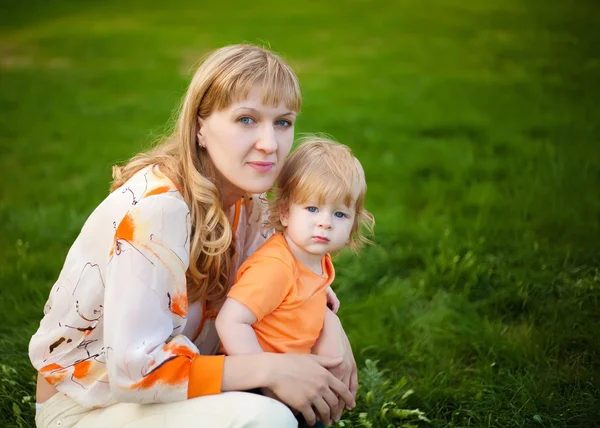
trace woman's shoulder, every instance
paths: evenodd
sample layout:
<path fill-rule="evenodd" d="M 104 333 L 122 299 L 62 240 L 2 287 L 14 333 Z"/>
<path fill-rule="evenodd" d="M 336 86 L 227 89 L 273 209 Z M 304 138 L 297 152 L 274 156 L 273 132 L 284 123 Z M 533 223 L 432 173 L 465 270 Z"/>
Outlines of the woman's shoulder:
<path fill-rule="evenodd" d="M 174 198 L 184 202 L 180 189 L 175 182 L 162 172 L 159 166 L 155 165 L 150 165 L 140 170 L 134 174 L 120 187 L 112 192 L 113 195 L 120 195 L 130 199 L 131 205 L 134 206 L 146 199 L 155 196 L 161 195 L 162 198 Z"/>

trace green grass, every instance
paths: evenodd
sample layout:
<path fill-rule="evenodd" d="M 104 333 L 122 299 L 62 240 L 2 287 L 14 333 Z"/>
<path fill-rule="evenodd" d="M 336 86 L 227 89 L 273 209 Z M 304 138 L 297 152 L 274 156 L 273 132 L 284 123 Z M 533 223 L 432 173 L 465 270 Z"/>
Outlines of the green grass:
<path fill-rule="evenodd" d="M 600 95 L 600 17 L 592 1 L 482 0 L 299 2 L 217 2 L 207 5 L 179 0 L 150 7 L 146 2 L 0 2 L 0 168 L 3 177 L 0 194 L 0 426 L 33 426 L 31 403 L 35 377 L 27 357 L 27 342 L 37 326 L 45 300 L 69 247 L 89 213 L 107 193 L 111 164 L 127 159 L 162 133 L 185 89 L 192 67 L 207 50 L 242 41 L 266 43 L 289 59 L 301 78 L 305 100 L 298 131 L 322 131 L 351 146 L 365 166 L 369 187 L 367 204 L 377 218 L 376 245 L 357 256 L 342 254 L 337 262 L 337 289 L 342 302 L 341 314 L 362 371 L 359 407 L 345 418 L 346 426 L 523 427 L 593 427 L 600 423 L 600 139 L 598 99 Z M 419 408 L 431 423 L 405 411 Z"/>

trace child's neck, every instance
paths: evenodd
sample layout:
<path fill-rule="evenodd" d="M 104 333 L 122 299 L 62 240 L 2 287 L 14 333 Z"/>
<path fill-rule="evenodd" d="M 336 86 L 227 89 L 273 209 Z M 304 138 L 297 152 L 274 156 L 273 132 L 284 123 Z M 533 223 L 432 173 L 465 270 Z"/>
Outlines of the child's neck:
<path fill-rule="evenodd" d="M 288 237 L 286 233 L 283 233 L 283 235 L 294 258 L 305 266 L 313 272 L 318 275 L 323 275 L 322 263 L 322 259 L 324 256 L 324 254 L 313 254 L 306 251 L 302 248 L 297 245 Z"/>

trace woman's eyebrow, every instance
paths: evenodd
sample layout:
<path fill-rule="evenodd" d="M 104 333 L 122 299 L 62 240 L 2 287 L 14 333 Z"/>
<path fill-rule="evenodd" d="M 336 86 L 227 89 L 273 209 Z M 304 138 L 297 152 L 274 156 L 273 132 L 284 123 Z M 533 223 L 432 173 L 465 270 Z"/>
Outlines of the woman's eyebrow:
<path fill-rule="evenodd" d="M 254 112 L 260 112 L 256 109 L 255 108 L 242 106 L 235 109 L 232 111 L 247 110 L 252 111 Z"/>
<path fill-rule="evenodd" d="M 254 108 L 250 107 L 246 107 L 242 106 L 235 109 L 232 111 L 236 112 L 240 110 L 250 111 L 253 112 L 257 114 L 261 114 L 262 113 L 258 110 Z M 297 113 L 292 111 L 288 111 L 277 116 L 297 116 Z"/>

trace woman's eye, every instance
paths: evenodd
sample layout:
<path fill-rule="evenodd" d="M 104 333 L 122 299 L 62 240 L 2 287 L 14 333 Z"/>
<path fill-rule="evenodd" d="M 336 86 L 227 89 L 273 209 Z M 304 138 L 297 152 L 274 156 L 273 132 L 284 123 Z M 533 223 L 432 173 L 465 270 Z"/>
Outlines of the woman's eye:
<path fill-rule="evenodd" d="M 317 208 L 313 206 L 310 206 L 306 208 L 309 212 L 313 213 L 317 212 Z"/>
<path fill-rule="evenodd" d="M 292 125 L 291 121 L 287 120 L 279 120 L 275 122 L 276 126 L 289 127 Z"/>
<path fill-rule="evenodd" d="M 340 211 L 334 213 L 334 215 L 338 218 L 345 218 L 346 216 L 346 214 L 342 212 L 338 212 Z"/>
<path fill-rule="evenodd" d="M 244 124 L 244 125 L 248 125 L 254 123 L 254 121 L 252 118 L 248 117 L 242 117 L 238 119 L 238 122 Z"/>

